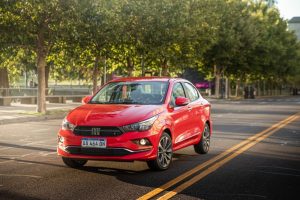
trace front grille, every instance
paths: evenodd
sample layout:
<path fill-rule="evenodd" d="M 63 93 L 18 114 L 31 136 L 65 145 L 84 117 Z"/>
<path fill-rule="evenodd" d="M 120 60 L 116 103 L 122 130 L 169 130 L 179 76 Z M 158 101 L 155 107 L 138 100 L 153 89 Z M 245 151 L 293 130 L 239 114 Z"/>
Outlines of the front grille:
<path fill-rule="evenodd" d="M 140 151 L 135 152 L 122 148 L 108 148 L 104 149 L 98 148 L 84 148 L 72 146 L 68 146 L 67 148 L 66 146 L 66 151 L 70 153 L 71 154 L 87 155 L 100 156 L 123 156 L 140 152 Z"/>
<path fill-rule="evenodd" d="M 99 127 L 81 126 L 77 126 L 73 131 L 75 135 L 86 136 L 97 136 L 110 137 L 114 137 L 122 135 L 124 133 L 117 127 Z"/>

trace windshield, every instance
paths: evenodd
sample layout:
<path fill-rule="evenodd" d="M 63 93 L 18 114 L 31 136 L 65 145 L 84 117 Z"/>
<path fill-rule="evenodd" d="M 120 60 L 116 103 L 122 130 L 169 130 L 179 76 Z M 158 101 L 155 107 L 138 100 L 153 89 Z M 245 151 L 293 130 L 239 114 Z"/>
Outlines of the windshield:
<path fill-rule="evenodd" d="M 168 82 L 156 81 L 145 81 L 143 82 L 114 82 L 110 83 L 100 90 L 92 99 L 89 103 L 102 104 L 140 104 L 149 105 L 162 104 L 164 101 L 166 93 L 168 86 Z"/>

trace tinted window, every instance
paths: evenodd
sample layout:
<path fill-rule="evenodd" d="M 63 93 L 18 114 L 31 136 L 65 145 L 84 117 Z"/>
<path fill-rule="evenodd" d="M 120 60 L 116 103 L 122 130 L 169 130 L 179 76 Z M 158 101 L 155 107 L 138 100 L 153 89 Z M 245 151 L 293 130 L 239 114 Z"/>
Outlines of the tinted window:
<path fill-rule="evenodd" d="M 180 96 L 183 97 L 185 97 L 185 93 L 183 87 L 181 83 L 176 83 L 173 88 L 172 93 L 171 101 L 171 105 L 175 105 L 175 99 Z"/>
<path fill-rule="evenodd" d="M 187 97 L 189 98 L 191 102 L 197 100 L 199 97 L 199 95 L 196 89 L 192 85 L 188 83 L 184 83 L 186 89 Z"/>

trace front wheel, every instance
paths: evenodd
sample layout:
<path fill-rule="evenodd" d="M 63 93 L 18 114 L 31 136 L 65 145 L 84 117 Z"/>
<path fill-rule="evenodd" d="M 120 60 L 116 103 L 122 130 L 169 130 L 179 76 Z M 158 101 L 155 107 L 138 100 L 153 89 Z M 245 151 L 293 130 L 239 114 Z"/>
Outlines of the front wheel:
<path fill-rule="evenodd" d="M 63 157 L 62 158 L 62 159 L 65 164 L 66 165 L 72 168 L 79 168 L 84 166 L 87 162 L 87 160 L 79 159 L 74 159 Z"/>
<path fill-rule="evenodd" d="M 172 140 L 170 136 L 165 132 L 164 132 L 161 137 L 158 146 L 158 150 L 156 159 L 154 160 L 147 161 L 147 164 L 149 168 L 153 170 L 160 171 L 168 169 L 172 161 L 173 151 L 172 144 Z"/>
<path fill-rule="evenodd" d="M 195 145 L 194 144 L 194 149 L 196 153 L 201 154 L 207 154 L 209 150 L 210 144 L 210 128 L 208 124 L 206 122 L 203 133 L 202 134 L 201 140 Z"/>

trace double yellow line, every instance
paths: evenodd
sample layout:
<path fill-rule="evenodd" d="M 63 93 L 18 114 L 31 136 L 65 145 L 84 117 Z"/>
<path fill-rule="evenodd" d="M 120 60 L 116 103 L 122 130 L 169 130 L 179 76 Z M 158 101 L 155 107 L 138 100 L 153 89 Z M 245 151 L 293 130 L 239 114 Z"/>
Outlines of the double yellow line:
<path fill-rule="evenodd" d="M 199 181 L 225 164 L 231 160 L 247 150 L 253 146 L 271 135 L 283 127 L 294 121 L 300 117 L 300 113 L 291 116 L 279 122 L 249 138 L 234 146 L 224 152 L 213 158 L 203 163 L 188 171 L 164 184 L 157 188 L 138 198 L 138 200 L 146 200 L 154 197 L 187 178 L 203 169 L 208 166 L 210 166 L 200 173 L 184 182 L 178 186 L 174 189 L 168 192 L 162 196 L 157 199 L 161 200 L 169 199 L 190 186 Z"/>

